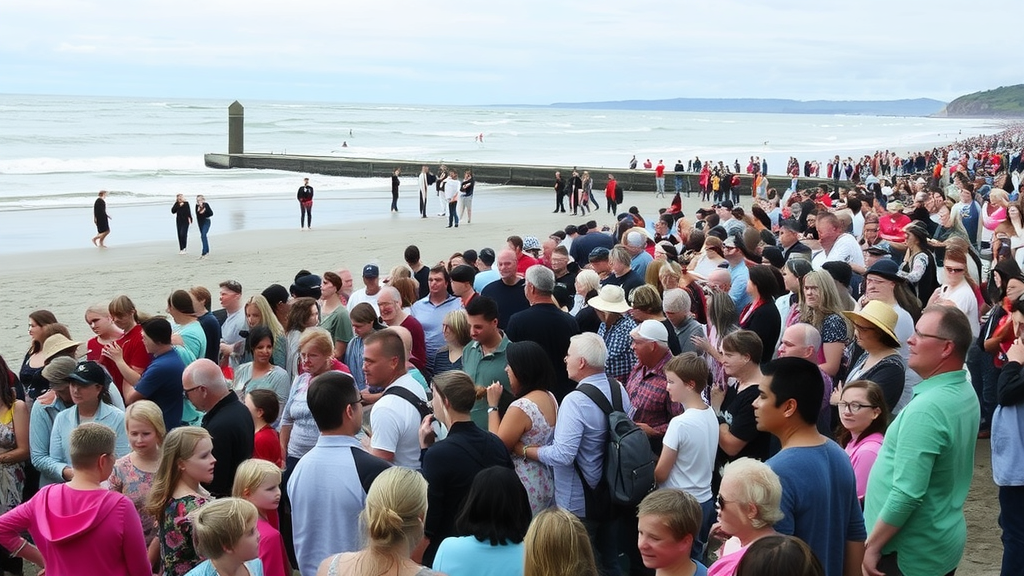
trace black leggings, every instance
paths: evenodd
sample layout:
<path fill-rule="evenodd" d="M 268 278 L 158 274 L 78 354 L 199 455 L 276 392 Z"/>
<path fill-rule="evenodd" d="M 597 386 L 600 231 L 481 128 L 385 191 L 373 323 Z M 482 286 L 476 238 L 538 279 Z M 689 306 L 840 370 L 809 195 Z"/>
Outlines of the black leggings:
<path fill-rule="evenodd" d="M 177 234 L 179 246 L 179 250 L 185 250 L 187 246 L 188 233 L 190 224 L 186 222 L 187 223 L 177 223 Z"/>

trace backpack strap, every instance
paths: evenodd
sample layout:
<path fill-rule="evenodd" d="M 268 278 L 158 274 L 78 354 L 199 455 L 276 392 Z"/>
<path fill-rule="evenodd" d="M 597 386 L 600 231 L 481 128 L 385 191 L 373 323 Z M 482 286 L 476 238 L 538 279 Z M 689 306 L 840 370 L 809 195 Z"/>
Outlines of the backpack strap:
<path fill-rule="evenodd" d="M 607 416 L 613 411 L 613 407 L 601 391 L 591 384 L 581 384 L 575 389 L 585 395 Z"/>
<path fill-rule="evenodd" d="M 422 413 L 421 406 L 425 404 L 423 400 L 422 400 L 409 390 L 403 387 L 391 385 L 383 392 L 382 397 L 388 395 L 395 395 L 407 401 L 420 413 L 421 418 L 426 415 Z"/>

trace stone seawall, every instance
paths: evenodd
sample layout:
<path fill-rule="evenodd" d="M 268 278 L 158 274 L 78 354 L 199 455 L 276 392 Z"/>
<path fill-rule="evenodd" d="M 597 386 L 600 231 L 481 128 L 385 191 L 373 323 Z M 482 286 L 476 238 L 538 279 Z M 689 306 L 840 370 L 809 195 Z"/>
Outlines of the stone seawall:
<path fill-rule="evenodd" d="M 237 168 L 282 170 L 300 173 L 366 178 L 389 178 L 395 168 L 400 168 L 404 177 L 416 177 L 420 172 L 423 161 L 352 158 L 275 154 L 205 154 L 206 167 L 224 169 Z M 553 186 L 555 171 L 561 171 L 563 179 L 568 180 L 574 167 L 477 163 L 455 163 L 447 165 L 462 175 L 465 169 L 471 169 L 477 182 L 498 185 L 549 188 Z M 589 171 L 595 183 L 595 193 L 601 196 L 609 173 L 613 174 L 624 190 L 654 192 L 656 186 L 653 170 L 610 169 L 606 167 L 576 166 L 578 172 Z M 682 190 L 698 191 L 699 186 L 699 174 L 682 173 Z M 785 176 L 769 175 L 769 186 L 781 191 L 790 187 L 791 179 Z M 752 176 L 740 173 L 741 183 L 739 190 L 741 195 L 750 196 Z M 666 193 L 674 193 L 676 172 L 665 171 Z M 800 188 L 831 182 L 821 178 L 800 178 Z M 437 163 L 427 162 L 435 174 L 438 167 Z"/>

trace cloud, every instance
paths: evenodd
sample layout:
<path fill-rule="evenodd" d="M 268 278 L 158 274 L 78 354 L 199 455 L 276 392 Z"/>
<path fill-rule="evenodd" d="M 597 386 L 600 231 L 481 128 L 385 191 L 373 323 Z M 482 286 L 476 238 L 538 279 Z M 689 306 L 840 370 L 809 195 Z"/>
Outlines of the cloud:
<path fill-rule="evenodd" d="M 194 96 L 460 104 L 511 103 L 688 97 L 773 97 L 807 99 L 929 97 L 947 99 L 974 90 L 1019 82 L 1019 71 L 995 58 L 983 57 L 992 51 L 993 34 L 956 29 L 962 5 L 951 0 L 935 0 L 926 7 L 907 1 L 863 0 L 857 3 L 826 3 L 808 0 L 717 0 L 711 3 L 602 0 L 522 0 L 518 2 L 375 0 L 296 0 L 286 5 L 271 0 L 191 0 L 140 2 L 122 0 L 10 0 L 0 5 L 0 20 L 17 23 L 0 36 L 0 66 L 16 63 L 29 74 L 0 77 L 0 91 L 39 91 L 39 77 L 46 89 L 66 93 L 100 93 L 113 77 L 127 94 L 159 96 L 185 91 Z M 1004 34 L 999 40 L 1000 54 L 1018 54 L 1024 46 L 1022 35 Z M 986 5 L 989 14 L 1022 14 L 1015 1 L 993 0 Z"/>

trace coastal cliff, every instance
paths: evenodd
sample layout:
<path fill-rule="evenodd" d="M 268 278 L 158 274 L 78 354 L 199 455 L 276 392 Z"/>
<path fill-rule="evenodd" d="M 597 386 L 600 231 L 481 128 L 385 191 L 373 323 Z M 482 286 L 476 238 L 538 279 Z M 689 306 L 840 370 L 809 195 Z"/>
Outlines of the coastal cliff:
<path fill-rule="evenodd" d="M 938 116 L 951 117 L 973 117 L 1018 118 L 1024 117 L 1024 84 L 1001 87 L 991 90 L 977 92 L 959 97 L 948 104 Z"/>

